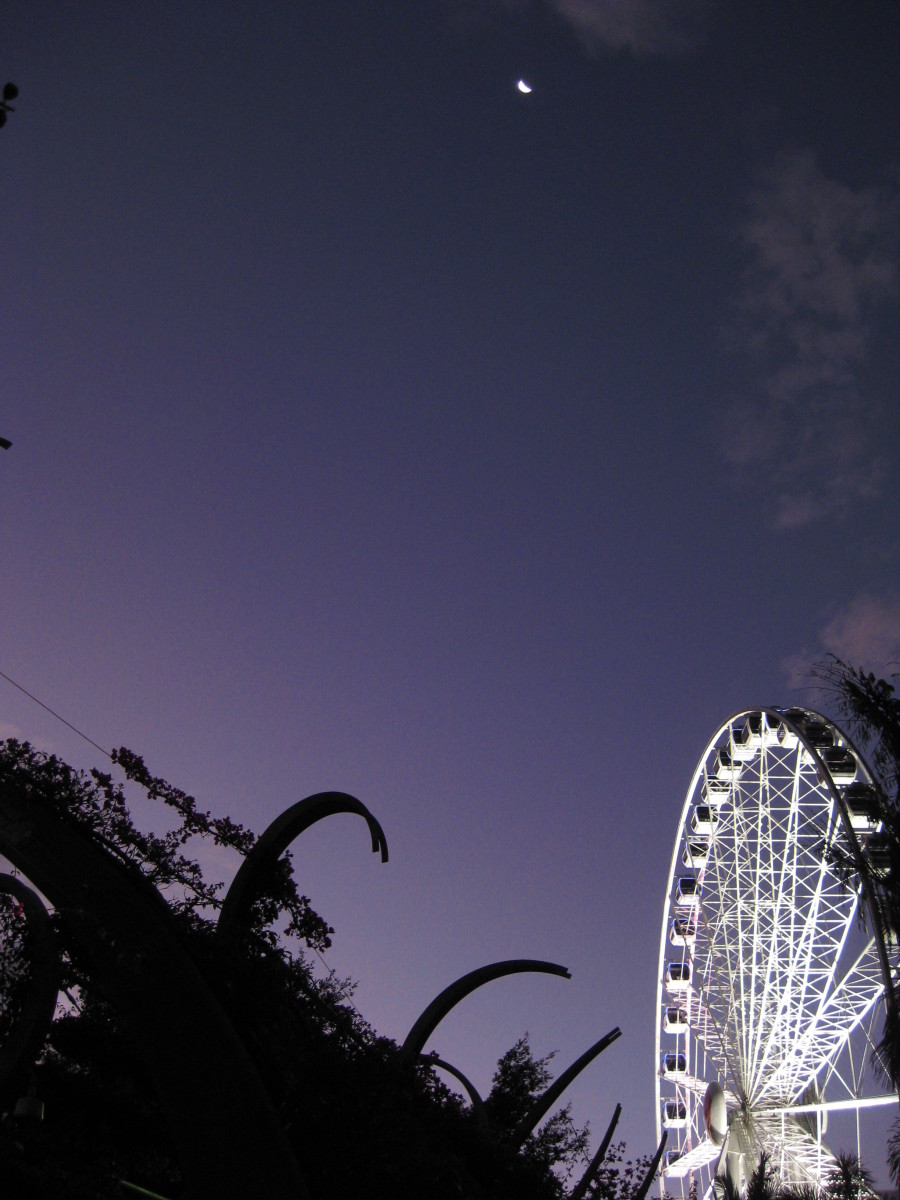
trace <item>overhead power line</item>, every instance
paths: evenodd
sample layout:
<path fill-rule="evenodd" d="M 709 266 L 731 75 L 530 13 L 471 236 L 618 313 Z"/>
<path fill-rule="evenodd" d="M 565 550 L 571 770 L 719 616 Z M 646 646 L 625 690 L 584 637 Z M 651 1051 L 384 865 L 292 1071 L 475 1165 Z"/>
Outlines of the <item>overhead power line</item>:
<path fill-rule="evenodd" d="M 111 753 L 42 701 L 6 674 L 0 670 L 0 676 L 59 721 L 96 749 L 106 757 L 111 759 Z"/>

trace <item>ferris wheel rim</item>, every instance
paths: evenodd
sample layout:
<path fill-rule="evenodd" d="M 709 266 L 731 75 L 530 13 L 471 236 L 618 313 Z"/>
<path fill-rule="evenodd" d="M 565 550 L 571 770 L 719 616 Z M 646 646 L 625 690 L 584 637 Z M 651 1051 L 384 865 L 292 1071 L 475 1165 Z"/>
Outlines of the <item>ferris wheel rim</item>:
<path fill-rule="evenodd" d="M 807 733 L 817 723 L 825 727 L 833 736 L 832 745 L 846 750 L 855 762 L 855 777 L 861 776 L 861 782 L 870 787 L 878 785 L 857 745 L 831 719 L 810 708 L 787 709 L 775 706 L 738 709 L 719 725 L 699 759 L 686 792 L 677 829 L 667 880 L 659 945 L 655 1023 L 656 1129 L 658 1140 L 662 1131 L 665 1094 L 661 1084 L 662 1067 L 663 1011 L 674 1002 L 666 1000 L 666 963 L 670 929 L 674 932 L 673 919 L 675 908 L 673 893 L 680 852 L 687 846 L 688 822 L 692 807 L 696 805 L 701 781 L 707 773 L 709 761 L 714 750 L 721 750 L 723 737 L 728 736 L 729 745 L 734 746 L 735 729 L 752 718 L 759 721 L 760 730 L 773 732 L 784 726 L 798 748 L 794 770 L 798 785 L 802 779 L 802 763 L 815 769 L 817 779 L 835 813 L 835 818 L 858 866 L 863 856 L 842 789 L 834 780 L 831 767 Z M 889 963 L 878 908 L 868 887 L 861 887 L 841 918 L 847 927 L 855 917 L 856 903 L 864 903 L 873 935 L 881 978 L 881 996 L 886 991 L 893 993 L 893 969 Z M 843 950 L 843 940 L 838 940 L 832 945 L 826 942 L 825 949 L 834 955 L 835 969 Z M 866 987 L 873 988 L 872 975 L 874 963 L 867 963 Z M 728 1074 L 721 1061 L 716 1066 L 715 1078 L 722 1080 Z M 702 1154 L 697 1146 L 689 1153 L 699 1160 L 709 1153 L 710 1146 Z M 737 1097 L 746 1106 L 753 1110 L 753 1097 Z M 823 1064 L 818 1063 L 811 1079 L 816 1080 Z M 765 752 L 760 741 L 760 764 L 765 763 Z M 783 1096 L 777 1110 L 788 1112 Z M 756 1116 L 764 1120 L 765 1108 L 758 1107 Z M 692 1105 L 695 1112 L 700 1098 L 695 1095 Z M 727 1044 L 723 1033 L 721 1050 L 725 1053 Z M 685 947 L 683 961 L 692 960 Z M 813 1042 L 813 1052 L 822 1053 Z M 800 1107 L 794 1097 L 794 1108 L 799 1111 Z M 836 832 L 831 832 L 828 837 L 837 837 Z M 774 1117 L 776 1108 L 768 1109 Z M 869 1007 L 877 1004 L 877 996 Z M 682 1065 L 676 1062 L 676 1070 Z"/>

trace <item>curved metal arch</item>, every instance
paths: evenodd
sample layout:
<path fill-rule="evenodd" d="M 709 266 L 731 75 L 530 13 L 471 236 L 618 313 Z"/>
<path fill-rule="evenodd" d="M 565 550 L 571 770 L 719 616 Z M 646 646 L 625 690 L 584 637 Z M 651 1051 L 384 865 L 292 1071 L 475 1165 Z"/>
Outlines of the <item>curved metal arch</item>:
<path fill-rule="evenodd" d="M 523 972 L 541 972 L 571 978 L 570 972 L 563 966 L 540 960 L 517 959 L 501 961 L 479 968 L 460 977 L 440 993 L 426 1008 L 413 1025 L 399 1051 L 400 1060 L 408 1063 L 421 1054 L 430 1035 L 452 1008 L 470 993 L 489 981 L 511 974 Z"/>
<path fill-rule="evenodd" d="M 38 1053 L 53 1020 L 59 990 L 60 962 L 49 914 L 39 896 L 19 879 L 6 873 L 0 873 L 0 893 L 14 896 L 21 906 L 32 941 L 32 976 L 21 1014 L 0 1049 L 0 1095 L 11 1093 L 21 1087 Z"/>
<path fill-rule="evenodd" d="M 663 1130 L 662 1136 L 656 1152 L 644 1178 L 636 1191 L 633 1195 L 632 1200 L 644 1200 L 657 1173 L 660 1165 L 668 1137 L 667 1131 Z"/>
<path fill-rule="evenodd" d="M 429 1065 L 443 1069 L 452 1075 L 462 1084 L 470 1099 L 473 1115 L 480 1130 L 486 1133 L 490 1127 L 483 1099 L 469 1079 L 457 1068 L 445 1060 L 431 1055 L 420 1055 L 420 1060 Z"/>
<path fill-rule="evenodd" d="M 622 1111 L 622 1103 L 617 1103 L 612 1119 L 600 1144 L 579 1182 L 571 1193 L 570 1200 L 583 1200 L 589 1186 L 593 1183 L 604 1160 Z"/>
<path fill-rule="evenodd" d="M 48 803 L 9 784 L 0 789 L 0 853 L 16 864 L 56 908 L 92 963 L 97 976 L 120 1015 L 133 1032 L 166 1113 L 190 1194 L 198 1200 L 224 1200 L 258 1193 L 307 1200 L 309 1193 L 292 1151 L 280 1129 L 277 1111 L 245 1046 L 196 965 L 160 895 L 135 868 L 111 856 L 88 835 L 61 820 Z M 263 1148 L 249 1159 L 247 1144 Z"/>
<path fill-rule="evenodd" d="M 611 1031 L 598 1040 L 565 1070 L 545 1091 L 535 1102 L 518 1125 L 513 1135 L 514 1144 L 520 1146 L 578 1074 L 604 1050 L 621 1036 L 620 1027 L 614 1027 Z"/>
<path fill-rule="evenodd" d="M 383 828 L 361 801 L 348 794 L 340 792 L 323 792 L 309 796 L 289 807 L 269 824 L 241 865 L 226 893 L 217 923 L 217 933 L 224 938 L 236 938 L 246 931 L 253 902 L 263 886 L 266 875 L 275 869 L 278 860 L 292 842 L 309 827 L 325 817 L 344 812 L 358 814 L 367 822 L 371 837 L 373 854 L 380 852 L 382 862 L 388 862 L 388 848 Z"/>

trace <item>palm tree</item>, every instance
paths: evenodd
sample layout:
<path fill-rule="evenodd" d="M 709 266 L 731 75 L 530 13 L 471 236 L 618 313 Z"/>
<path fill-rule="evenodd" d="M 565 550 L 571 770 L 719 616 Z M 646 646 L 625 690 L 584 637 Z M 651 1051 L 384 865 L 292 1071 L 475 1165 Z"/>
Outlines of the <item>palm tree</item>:
<path fill-rule="evenodd" d="M 872 869 L 867 859 L 843 865 L 848 878 L 859 875 L 872 900 L 883 930 L 900 930 L 900 699 L 896 696 L 894 683 L 852 666 L 834 655 L 813 671 L 814 677 L 826 685 L 825 689 L 854 738 L 868 754 L 876 781 L 877 815 L 882 822 L 881 851 L 884 856 L 877 871 Z M 896 986 L 888 984 L 881 1037 L 873 1056 L 873 1067 L 895 1091 L 900 1091 L 900 995 Z M 892 1127 L 888 1145 L 888 1165 L 893 1182 L 900 1183 L 900 1121 L 899 1117 Z"/>
<path fill-rule="evenodd" d="M 717 1190 L 721 1194 L 722 1200 L 780 1200 L 785 1193 L 780 1184 L 777 1168 L 771 1162 L 771 1154 L 767 1151 L 763 1150 L 753 1171 L 747 1180 L 743 1192 L 733 1181 L 731 1177 L 727 1174 L 718 1181 Z"/>
<path fill-rule="evenodd" d="M 856 1156 L 848 1153 L 837 1153 L 834 1165 L 826 1178 L 824 1192 L 826 1200 L 858 1200 L 876 1195 L 873 1177 Z"/>
<path fill-rule="evenodd" d="M 866 1200 L 877 1195 L 872 1176 L 855 1155 L 847 1153 L 838 1153 L 831 1171 L 827 1174 L 822 1188 L 818 1189 L 812 1184 L 783 1184 L 768 1151 L 763 1151 L 755 1168 L 747 1180 L 743 1193 L 735 1194 L 735 1190 L 728 1179 L 724 1181 L 724 1200 Z"/>

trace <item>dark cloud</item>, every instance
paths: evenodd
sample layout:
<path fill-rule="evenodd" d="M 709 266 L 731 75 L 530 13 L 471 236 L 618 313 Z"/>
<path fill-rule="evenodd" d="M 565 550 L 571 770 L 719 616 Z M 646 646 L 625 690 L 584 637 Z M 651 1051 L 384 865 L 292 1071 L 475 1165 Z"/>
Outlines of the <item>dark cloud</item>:
<path fill-rule="evenodd" d="M 546 0 L 572 27 L 587 47 L 593 50 L 604 48 L 629 50 L 638 55 L 670 55 L 688 52 L 697 48 L 704 40 L 711 7 L 707 0 Z"/>
<path fill-rule="evenodd" d="M 704 42 L 713 11 L 711 0 L 441 0 L 445 9 L 455 20 L 471 29 L 480 28 L 502 14 L 528 15 L 541 5 L 551 9 L 569 25 L 586 49 L 592 52 L 603 50 L 625 50 L 640 56 L 671 56 L 694 51 Z"/>
<path fill-rule="evenodd" d="M 879 419 L 880 401 L 865 392 L 863 369 L 884 303 L 897 295 L 896 231 L 897 197 L 889 188 L 854 188 L 824 175 L 810 152 L 782 156 L 760 174 L 741 233 L 750 260 L 738 301 L 734 335 L 741 350 L 750 356 L 760 380 L 756 395 L 744 399 L 728 423 L 754 430 L 752 437 L 729 439 L 725 452 L 739 472 L 752 472 L 772 497 L 776 527 L 794 529 L 827 515 L 844 513 L 854 502 L 879 494 L 883 475 L 872 433 Z"/>

